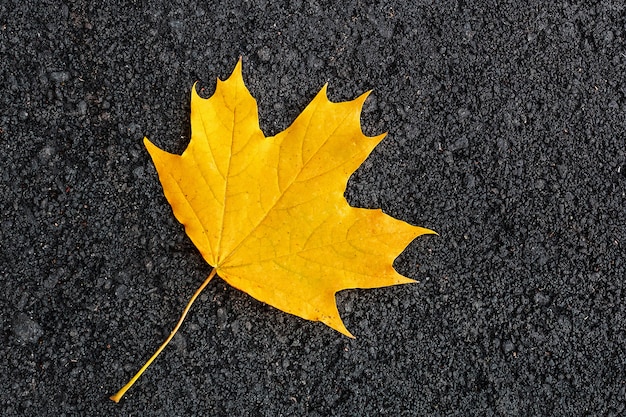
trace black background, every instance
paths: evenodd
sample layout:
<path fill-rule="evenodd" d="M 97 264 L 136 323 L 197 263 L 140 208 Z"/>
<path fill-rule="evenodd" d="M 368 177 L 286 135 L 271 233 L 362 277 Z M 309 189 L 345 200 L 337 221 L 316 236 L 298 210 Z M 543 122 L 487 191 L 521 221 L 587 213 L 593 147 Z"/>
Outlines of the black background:
<path fill-rule="evenodd" d="M 622 1 L 584 2 L 407 1 L 403 2 L 239 1 L 56 2 L 4 0 L 0 4 L 0 307 L 2 324 L 0 355 L 0 406 L 3 415 L 173 416 L 389 415 L 468 416 L 623 415 L 626 392 L 626 309 L 623 303 L 626 163 L 626 9 Z M 374 88 L 364 108 L 363 127 L 366 134 L 390 133 L 351 179 L 346 194 L 351 205 L 379 208 L 400 219 L 436 230 L 441 235 L 418 238 L 395 263 L 399 272 L 422 281 L 417 285 L 340 292 L 337 297 L 340 313 L 357 340 L 266 306 L 217 280 L 209 285 L 176 338 L 119 405 L 107 400 L 149 357 L 172 328 L 189 297 L 210 271 L 173 217 L 142 141 L 144 135 L 166 150 L 181 153 L 189 138 L 189 89 L 196 80 L 207 96 L 215 89 L 215 78 L 228 76 L 242 55 L 244 79 L 259 105 L 262 130 L 269 136 L 285 129 L 327 81 L 331 100 L 347 100 Z"/>

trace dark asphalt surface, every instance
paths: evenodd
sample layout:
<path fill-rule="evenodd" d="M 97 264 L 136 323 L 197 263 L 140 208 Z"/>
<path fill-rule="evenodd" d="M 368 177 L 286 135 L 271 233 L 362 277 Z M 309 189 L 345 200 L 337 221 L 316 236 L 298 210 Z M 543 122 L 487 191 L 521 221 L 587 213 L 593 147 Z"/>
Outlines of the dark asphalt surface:
<path fill-rule="evenodd" d="M 626 226 L 626 9 L 622 1 L 570 2 L 405 1 L 401 2 L 229 1 L 221 5 L 198 1 L 95 2 L 5 1 L 0 2 L 0 314 L 2 324 L 0 355 L 0 409 L 2 416 L 379 416 L 617 416 L 626 414 L 626 309 L 624 302 Z M 195 81 L 210 95 L 217 77 L 227 77 L 242 55 L 245 80 L 259 104 L 262 129 L 269 135 L 285 129 L 327 81 L 332 100 L 347 100 L 373 88 L 362 119 L 366 134 L 390 133 L 351 179 L 346 195 L 353 205 L 382 209 L 396 217 L 441 233 L 416 240 L 397 261 L 397 270 L 422 282 L 417 285 L 338 293 L 340 313 L 357 340 L 266 306 L 217 280 L 208 286 L 177 337 L 119 405 L 107 400 L 148 358 L 171 330 L 187 300 L 210 271 L 173 216 L 141 140 L 145 135 L 162 148 L 181 153 L 189 139 L 189 89 Z"/>

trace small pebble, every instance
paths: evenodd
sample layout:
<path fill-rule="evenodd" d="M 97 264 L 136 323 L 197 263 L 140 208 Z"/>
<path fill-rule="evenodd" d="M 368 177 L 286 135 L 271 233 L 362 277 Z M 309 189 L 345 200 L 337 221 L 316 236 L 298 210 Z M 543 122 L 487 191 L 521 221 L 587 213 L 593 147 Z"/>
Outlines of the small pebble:
<path fill-rule="evenodd" d="M 270 61 L 271 57 L 271 52 L 269 48 L 268 47 L 264 47 L 259 50 L 258 49 L 257 55 L 261 61 L 266 62 Z"/>
<path fill-rule="evenodd" d="M 125 298 L 128 291 L 128 287 L 126 285 L 122 284 L 116 287 L 115 294 L 118 299 L 123 299 Z"/>
<path fill-rule="evenodd" d="M 534 302 L 539 305 L 541 306 L 545 306 L 549 304 L 551 300 L 549 296 L 549 295 L 546 294 L 541 292 L 537 292 L 534 297 Z"/>
<path fill-rule="evenodd" d="M 462 136 L 449 145 L 449 151 L 453 152 L 462 149 L 466 148 L 469 146 L 469 142 L 467 138 L 468 137 Z"/>
<path fill-rule="evenodd" d="M 85 115 L 87 112 L 87 103 L 83 100 L 77 104 L 77 112 L 81 115 Z"/>
<path fill-rule="evenodd" d="M 19 342 L 24 344 L 37 342 L 43 334 L 43 330 L 40 325 L 25 314 L 20 312 L 14 318 L 12 324 L 12 331 L 13 335 Z"/>
<path fill-rule="evenodd" d="M 58 83 L 62 83 L 67 81 L 70 79 L 70 75 L 68 72 L 64 71 L 56 71 L 50 73 L 50 79 L 55 82 Z"/>

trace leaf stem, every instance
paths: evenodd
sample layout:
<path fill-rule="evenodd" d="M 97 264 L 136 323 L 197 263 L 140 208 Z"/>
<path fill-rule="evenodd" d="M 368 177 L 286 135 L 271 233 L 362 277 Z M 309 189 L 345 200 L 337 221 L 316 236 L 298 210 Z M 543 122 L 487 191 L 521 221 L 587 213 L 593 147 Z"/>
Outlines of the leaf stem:
<path fill-rule="evenodd" d="M 137 373 L 133 376 L 125 386 L 120 389 L 117 393 L 109 398 L 115 402 L 118 403 L 124 395 L 128 389 L 130 389 L 143 373 L 158 356 L 161 352 L 169 343 L 175 335 L 181 326 L 190 308 L 198 296 L 204 289 L 216 274 L 216 269 L 214 268 L 202 284 L 193 295 L 186 306 L 177 324 L 169 336 Z"/>

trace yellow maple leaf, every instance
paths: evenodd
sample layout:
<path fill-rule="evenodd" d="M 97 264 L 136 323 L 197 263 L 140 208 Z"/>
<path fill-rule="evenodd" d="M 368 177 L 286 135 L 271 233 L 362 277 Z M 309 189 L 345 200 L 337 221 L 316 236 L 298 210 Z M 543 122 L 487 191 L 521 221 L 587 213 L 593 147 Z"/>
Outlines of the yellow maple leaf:
<path fill-rule="evenodd" d="M 434 232 L 393 218 L 378 210 L 351 207 L 344 198 L 347 180 L 386 134 L 368 138 L 361 132 L 360 113 L 368 92 L 349 102 L 333 103 L 328 100 L 325 85 L 289 128 L 273 137 L 265 137 L 259 126 L 257 103 L 244 85 L 240 60 L 230 77 L 224 81 L 218 80 L 214 95 L 208 99 L 199 98 L 194 85 L 191 100 L 191 141 L 181 156 L 162 151 L 146 138 L 144 142 L 153 160 L 166 196 L 176 217 L 204 258 L 214 269 L 187 306 L 177 326 L 168 339 L 129 384 L 111 399 L 117 401 L 159 353 L 178 329 L 191 304 L 216 273 L 231 285 L 276 308 L 309 320 L 320 321 L 347 336 L 352 337 L 339 316 L 335 299 L 336 292 L 344 289 L 371 288 L 415 282 L 395 272 L 392 264 L 395 258 L 417 236 Z"/>

